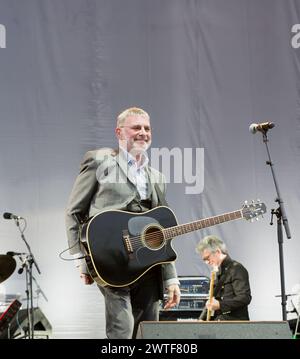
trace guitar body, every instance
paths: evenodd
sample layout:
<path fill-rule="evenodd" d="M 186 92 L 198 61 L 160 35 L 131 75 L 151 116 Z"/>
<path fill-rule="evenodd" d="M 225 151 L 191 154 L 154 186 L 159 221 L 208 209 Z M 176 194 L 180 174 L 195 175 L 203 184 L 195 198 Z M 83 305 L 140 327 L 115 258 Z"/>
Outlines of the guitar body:
<path fill-rule="evenodd" d="M 132 284 L 153 267 L 157 265 L 174 261 L 177 256 L 171 245 L 171 241 L 165 239 L 162 229 L 177 226 L 177 220 L 172 210 L 167 207 L 162 206 L 142 213 L 135 213 L 116 210 L 111 210 L 102 212 L 94 216 L 83 226 L 81 240 L 87 252 L 86 262 L 90 273 L 94 280 L 99 284 L 103 286 L 107 285 L 117 287 L 123 287 Z"/>
<path fill-rule="evenodd" d="M 256 203 L 246 204 L 239 210 L 181 225 L 177 224 L 176 218 L 172 210 L 166 206 L 157 207 L 149 211 L 141 213 L 135 213 L 117 210 L 110 210 L 101 212 L 90 219 L 83 227 L 81 233 L 81 240 L 86 252 L 85 259 L 91 276 L 98 284 L 104 286 L 123 287 L 132 284 L 153 267 L 157 265 L 174 261 L 177 256 L 171 245 L 173 237 L 226 222 L 243 218 L 250 221 L 266 212 L 266 207 L 264 203 Z"/>

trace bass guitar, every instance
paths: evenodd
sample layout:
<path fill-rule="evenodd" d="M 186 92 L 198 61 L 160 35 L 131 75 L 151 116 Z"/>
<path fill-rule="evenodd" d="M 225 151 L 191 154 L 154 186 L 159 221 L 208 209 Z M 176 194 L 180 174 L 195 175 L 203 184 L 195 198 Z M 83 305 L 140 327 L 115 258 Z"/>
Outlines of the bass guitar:
<path fill-rule="evenodd" d="M 214 267 L 211 272 L 210 280 L 209 297 L 209 303 L 212 303 L 213 297 L 214 286 L 216 275 L 216 271 L 217 271 Z M 211 317 L 212 316 L 214 315 L 214 311 L 210 309 L 207 309 L 207 312 L 206 321 L 210 321 Z"/>
<path fill-rule="evenodd" d="M 171 209 L 165 206 L 161 206 L 142 213 L 135 213 L 117 210 L 110 210 L 101 212 L 90 219 L 82 226 L 81 239 L 86 252 L 85 259 L 91 276 L 99 285 L 104 286 L 122 287 L 130 285 L 136 281 L 154 266 L 174 261 L 178 257 L 170 242 L 174 237 L 233 220 L 241 219 L 252 220 L 266 212 L 266 204 L 259 202 L 246 204 L 239 210 L 212 217 L 178 225 L 175 215 Z"/>

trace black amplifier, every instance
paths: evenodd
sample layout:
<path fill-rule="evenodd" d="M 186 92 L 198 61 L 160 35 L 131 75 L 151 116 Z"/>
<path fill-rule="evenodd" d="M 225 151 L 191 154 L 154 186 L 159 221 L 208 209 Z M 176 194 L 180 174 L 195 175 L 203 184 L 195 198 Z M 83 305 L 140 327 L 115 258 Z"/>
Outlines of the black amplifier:
<path fill-rule="evenodd" d="M 160 316 L 160 320 L 167 320 L 194 319 L 199 317 L 204 307 L 209 295 L 209 291 L 210 279 L 204 276 L 182 276 L 178 278 L 180 282 L 181 298 L 179 305 L 171 309 L 165 310 L 163 308 L 163 303 L 161 303 Z M 165 296 L 165 302 L 167 299 L 167 293 Z"/>

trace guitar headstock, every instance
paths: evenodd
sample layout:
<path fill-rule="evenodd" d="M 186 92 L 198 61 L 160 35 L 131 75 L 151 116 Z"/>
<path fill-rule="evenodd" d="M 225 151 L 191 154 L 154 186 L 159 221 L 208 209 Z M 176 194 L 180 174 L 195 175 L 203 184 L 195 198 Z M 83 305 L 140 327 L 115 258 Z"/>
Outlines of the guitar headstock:
<path fill-rule="evenodd" d="M 246 220 L 251 220 L 251 222 L 254 218 L 258 219 L 258 216 L 262 216 L 265 212 L 266 214 L 266 205 L 258 200 L 255 203 L 254 199 L 251 203 L 249 203 L 246 201 L 242 208 L 242 212 L 243 216 Z"/>

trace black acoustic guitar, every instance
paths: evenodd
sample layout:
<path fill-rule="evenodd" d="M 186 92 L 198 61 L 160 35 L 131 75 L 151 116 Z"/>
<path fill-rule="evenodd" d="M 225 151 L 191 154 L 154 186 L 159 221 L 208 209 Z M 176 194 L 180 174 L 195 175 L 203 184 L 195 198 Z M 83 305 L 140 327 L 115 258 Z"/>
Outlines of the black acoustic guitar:
<path fill-rule="evenodd" d="M 174 261 L 177 256 L 171 245 L 171 240 L 177 236 L 226 222 L 243 218 L 251 220 L 266 212 L 266 207 L 264 203 L 253 203 L 245 204 L 242 209 L 217 216 L 199 220 L 185 224 L 178 225 L 175 215 L 170 208 L 163 206 L 157 207 L 144 213 L 137 213 L 115 210 L 103 211 L 93 217 L 82 227 L 81 240 L 87 252 L 86 261 L 91 276 L 97 283 L 103 286 L 123 287 L 131 284 L 137 280 L 153 266 Z"/>

